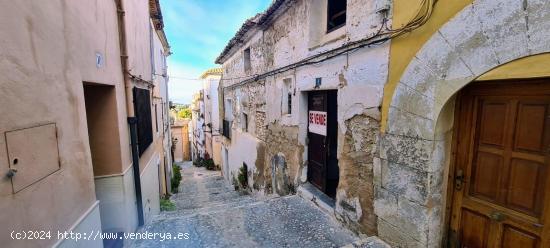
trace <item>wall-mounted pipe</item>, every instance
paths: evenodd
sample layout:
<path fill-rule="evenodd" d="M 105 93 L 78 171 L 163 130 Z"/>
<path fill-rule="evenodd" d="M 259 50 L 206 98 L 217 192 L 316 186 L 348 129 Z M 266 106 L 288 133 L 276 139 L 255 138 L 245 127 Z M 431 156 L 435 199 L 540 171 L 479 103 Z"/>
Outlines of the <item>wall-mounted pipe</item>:
<path fill-rule="evenodd" d="M 139 164 L 139 157 L 137 135 L 137 119 L 134 114 L 132 83 L 129 71 L 128 56 L 125 15 L 124 0 L 114 0 L 117 8 L 117 20 L 118 24 L 121 64 L 123 77 L 125 88 L 126 107 L 128 119 L 128 123 L 130 128 L 131 149 L 135 191 L 136 195 L 138 218 L 138 225 L 141 226 L 144 224 L 144 218 L 142 197 Z"/>

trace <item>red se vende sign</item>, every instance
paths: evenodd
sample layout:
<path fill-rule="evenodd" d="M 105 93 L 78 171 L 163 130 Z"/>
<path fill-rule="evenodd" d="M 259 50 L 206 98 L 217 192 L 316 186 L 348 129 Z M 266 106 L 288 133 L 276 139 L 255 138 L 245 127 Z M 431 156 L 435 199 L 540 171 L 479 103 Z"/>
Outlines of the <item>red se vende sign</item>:
<path fill-rule="evenodd" d="M 309 111 L 309 126 L 308 128 L 309 132 L 310 132 L 326 136 L 327 116 L 327 112 L 317 111 Z"/>

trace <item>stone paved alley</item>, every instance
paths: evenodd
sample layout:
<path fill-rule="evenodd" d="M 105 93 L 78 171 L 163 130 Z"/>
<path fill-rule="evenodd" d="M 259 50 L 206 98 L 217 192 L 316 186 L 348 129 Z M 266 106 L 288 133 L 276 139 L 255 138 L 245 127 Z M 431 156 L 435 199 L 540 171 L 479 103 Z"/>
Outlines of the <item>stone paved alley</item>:
<path fill-rule="evenodd" d="M 178 232 L 189 233 L 189 240 L 166 240 L 162 242 L 158 240 L 137 240 L 127 243 L 127 247 L 339 247 L 347 245 L 358 240 L 357 236 L 340 226 L 327 214 L 319 210 L 316 206 L 297 195 L 282 197 L 257 197 L 249 195 L 243 195 L 233 189 L 231 185 L 224 181 L 219 171 L 208 171 L 203 168 L 193 167 L 189 161 L 183 164 L 182 177 L 179 193 L 171 196 L 177 207 L 176 211 L 161 212 L 151 223 L 142 228 L 137 232 L 171 233 L 176 236 Z"/>

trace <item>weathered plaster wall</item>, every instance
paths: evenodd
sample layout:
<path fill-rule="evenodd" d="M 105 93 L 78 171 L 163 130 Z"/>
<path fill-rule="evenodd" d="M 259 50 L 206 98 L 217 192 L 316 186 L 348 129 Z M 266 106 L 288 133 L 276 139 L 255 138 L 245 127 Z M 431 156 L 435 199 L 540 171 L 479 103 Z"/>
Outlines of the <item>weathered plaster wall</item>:
<path fill-rule="evenodd" d="M 296 186 L 302 183 L 300 180 L 304 165 L 303 157 L 304 149 L 304 145 L 299 142 L 299 128 L 296 126 L 283 126 L 277 123 L 270 123 L 267 128 L 266 142 L 267 146 L 266 148 L 264 174 L 265 179 L 264 184 L 266 188 L 271 188 L 273 193 L 284 195 L 296 193 Z"/>
<path fill-rule="evenodd" d="M 372 208 L 374 196 L 373 181 L 373 174 L 374 158 L 377 152 L 379 120 L 375 119 L 364 114 L 354 116 L 346 121 L 347 130 L 344 136 L 341 155 L 339 158 L 340 176 L 341 180 L 338 189 L 338 197 L 339 201 L 336 210 L 339 214 L 340 218 L 351 227 L 357 231 L 372 234 L 376 233 L 377 228 L 376 223 L 376 217 Z"/>
<path fill-rule="evenodd" d="M 152 81 L 151 52 L 151 43 L 154 31 L 150 19 L 145 17 L 149 17 L 149 5 L 148 1 L 142 0 L 137 1 L 133 0 L 123 0 L 125 6 L 126 30 L 127 40 L 129 69 L 132 74 L 148 81 Z"/>
<path fill-rule="evenodd" d="M 11 181 L 3 176 L 0 180 L 0 242 L 5 246 L 13 247 L 22 246 L 51 246 L 55 240 L 34 240 L 23 243 L 6 236 L 13 230 L 41 230 L 64 231 L 75 227 L 79 230 L 89 230 L 91 224 L 96 231 L 102 229 L 99 225 L 98 215 L 85 213 L 96 203 L 96 198 L 110 202 L 102 196 L 120 196 L 111 190 L 123 189 L 125 200 L 121 202 L 112 201 L 124 214 L 117 226 L 126 231 L 134 231 L 136 226 L 135 202 L 132 198 L 133 181 L 125 177 L 131 165 L 124 85 L 122 80 L 117 13 L 114 1 L 55 0 L 51 1 L 0 1 L 1 38 L 0 69 L 0 103 L 1 107 L 0 133 L 47 123 L 57 123 L 60 165 L 59 170 L 16 194 L 12 194 Z M 87 130 L 83 82 L 114 86 L 116 110 L 112 110 L 118 124 L 118 142 L 114 142 L 113 149 L 121 152 L 109 159 L 115 167 L 100 173 L 116 179 L 105 183 L 118 183 L 110 188 L 102 184 L 102 177 L 97 178 L 95 183 Z M 151 80 L 149 40 L 140 37 L 149 37 L 148 1 L 126 1 L 129 32 L 137 44 L 131 45 L 130 55 L 133 72 Z M 0 171 L 9 171 L 4 139 L 0 139 Z M 78 218 L 82 218 L 87 228 L 79 228 Z M 105 209 L 114 206 L 101 202 L 100 209 Z M 96 55 L 100 55 L 100 64 L 96 64 Z M 144 159 L 143 166 L 151 159 Z"/>
<path fill-rule="evenodd" d="M 121 84 L 120 64 L 117 39 L 111 40 L 107 37 L 117 37 L 115 2 L 107 1 L 0 1 L 1 38 L 0 71 L 0 113 L 2 117 L 0 121 L 0 132 L 29 127 L 52 122 L 57 124 L 60 165 L 61 169 L 20 192 L 13 194 L 10 180 L 4 177 L 0 178 L 0 242 L 5 246 L 11 247 L 22 246 L 22 242 L 8 237 L 11 230 L 66 230 L 76 223 L 96 201 L 93 179 L 92 162 L 88 142 L 83 90 L 83 81 L 94 82 L 116 85 Z M 2 137 L 0 141 L 0 170 L 4 172 L 8 171 L 8 161 L 5 141 Z M 55 240 L 33 240 L 25 242 L 24 246 L 51 246 Z M 95 52 L 103 54 L 103 67 L 97 69 L 95 61 Z M 123 92 L 117 87 L 117 95 Z M 118 106 L 125 106 L 120 101 Z"/>
<path fill-rule="evenodd" d="M 325 12 L 317 7 L 323 5 L 315 1 L 298 0 L 263 30 L 255 28 L 245 35 L 244 44 L 224 62 L 224 99 L 233 99 L 233 138 L 224 142 L 229 151 L 229 170 L 235 172 L 245 159 L 249 168 L 253 163 L 252 184 L 256 190 L 285 194 L 292 193 L 301 184 L 306 182 L 307 168 L 307 92 L 315 90 L 338 90 L 338 155 L 340 170 L 340 185 L 338 189 L 335 214 L 345 223 L 355 230 L 371 234 L 376 234 L 376 220 L 373 209 L 373 167 L 377 146 L 380 115 L 379 108 L 381 104 L 383 88 L 386 81 L 389 57 L 389 45 L 385 44 L 356 50 L 317 64 L 300 67 L 245 85 L 231 86 L 240 82 L 239 78 L 253 75 L 293 63 L 312 55 L 338 47 L 348 42 L 359 40 L 375 33 L 382 26 L 383 15 L 375 12 L 378 1 L 348 1 L 348 25 L 327 35 L 323 32 L 324 22 L 317 20 L 317 14 Z M 244 94 L 250 123 L 248 133 L 244 134 L 240 131 L 242 125 L 240 116 L 242 109 L 241 102 Z M 292 100 L 291 114 L 282 113 L 287 103 L 283 102 L 284 90 L 290 91 Z M 244 70 L 243 52 L 248 47 L 251 51 L 251 70 Z M 246 145 L 241 140 L 252 136 L 254 141 Z M 315 78 L 322 78 L 322 85 L 315 87 Z M 290 82 L 289 86 L 285 86 L 285 82 Z"/>

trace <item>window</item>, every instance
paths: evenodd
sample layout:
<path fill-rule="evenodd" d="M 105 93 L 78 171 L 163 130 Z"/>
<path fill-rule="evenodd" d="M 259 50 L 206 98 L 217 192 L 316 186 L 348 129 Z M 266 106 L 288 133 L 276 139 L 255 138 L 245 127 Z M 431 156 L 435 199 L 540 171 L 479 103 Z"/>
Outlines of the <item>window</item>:
<path fill-rule="evenodd" d="M 251 53 L 250 48 L 248 48 L 244 50 L 243 55 L 244 63 L 244 67 L 245 71 L 249 71 L 251 68 Z"/>
<path fill-rule="evenodd" d="M 232 100 L 230 99 L 225 99 L 224 110 L 224 119 L 230 121 L 234 120 L 233 119 L 232 104 Z"/>
<path fill-rule="evenodd" d="M 158 125 L 158 115 L 157 104 L 154 104 L 155 116 L 155 125 L 156 129 L 155 129 L 157 133 L 159 132 Z"/>
<path fill-rule="evenodd" d="M 133 89 L 133 97 L 135 117 L 137 118 L 138 145 L 139 151 L 139 156 L 141 156 L 150 145 L 153 141 L 151 108 L 150 97 L 150 91 L 146 89 L 142 89 L 135 87 Z"/>
<path fill-rule="evenodd" d="M 327 33 L 328 33 L 337 29 L 345 25 L 346 21 L 346 10 L 347 0 L 328 0 L 327 13 Z"/>
<path fill-rule="evenodd" d="M 244 113 L 242 115 L 242 121 L 241 126 L 242 124 L 242 129 L 244 132 L 248 132 L 248 114 Z"/>
<path fill-rule="evenodd" d="M 224 115 L 223 124 L 222 128 L 223 136 L 229 139 L 231 139 L 231 129 L 233 117 L 232 106 L 232 100 L 230 99 L 225 99 L 224 104 Z"/>
<path fill-rule="evenodd" d="M 165 104 L 163 101 L 162 103 L 161 116 L 163 132 L 164 133 L 166 129 L 166 122 L 164 113 L 165 109 L 166 111 Z"/>
<path fill-rule="evenodd" d="M 289 116 L 291 113 L 292 115 L 292 96 L 289 92 L 287 95 L 288 100 L 287 101 L 287 106 Z"/>
<path fill-rule="evenodd" d="M 292 80 L 289 78 L 283 80 L 283 86 L 281 106 L 282 108 L 282 114 L 285 114 L 290 115 L 292 112 L 292 88 L 291 90 L 292 84 Z"/>
<path fill-rule="evenodd" d="M 231 122 L 226 120 L 223 120 L 222 133 L 223 136 L 229 139 L 231 139 Z"/>

